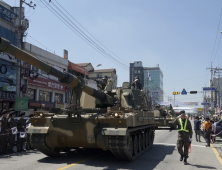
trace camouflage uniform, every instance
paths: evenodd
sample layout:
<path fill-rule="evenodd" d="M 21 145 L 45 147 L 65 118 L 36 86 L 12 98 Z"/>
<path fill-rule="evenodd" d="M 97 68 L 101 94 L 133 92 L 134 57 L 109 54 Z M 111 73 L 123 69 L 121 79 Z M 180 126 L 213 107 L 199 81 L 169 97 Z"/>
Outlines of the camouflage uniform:
<path fill-rule="evenodd" d="M 11 129 L 17 126 L 17 123 L 15 119 L 11 117 L 8 119 L 8 126 L 10 130 L 9 133 L 8 145 L 9 143 L 8 150 L 11 152 L 15 152 L 13 151 L 15 140 L 15 134 L 12 134 L 12 133 Z"/>
<path fill-rule="evenodd" d="M 3 116 L 0 118 L 1 120 L 1 130 L 0 135 L 1 135 L 0 139 L 1 149 L 3 154 L 6 154 L 7 150 L 8 133 L 8 125 L 7 118 Z M 9 112 L 7 111 L 3 111 L 2 114 L 7 113 Z"/>
<path fill-rule="evenodd" d="M 189 145 L 190 141 L 189 138 L 192 138 L 193 130 L 192 132 L 192 127 L 190 122 L 187 118 L 187 125 L 185 129 L 189 131 L 189 132 L 182 131 L 178 131 L 178 135 L 177 146 L 179 154 L 185 158 L 188 158 L 188 153 Z M 178 130 L 180 130 L 181 129 L 180 118 L 177 118 L 174 122 L 173 124 L 178 125 Z M 186 117 L 183 121 L 181 118 L 182 122 L 183 128 L 185 125 Z M 184 150 L 183 152 L 183 148 L 184 146 Z"/>
<path fill-rule="evenodd" d="M 18 152 L 23 151 L 26 151 L 24 150 L 23 150 L 23 146 L 26 140 L 25 138 L 20 138 L 20 133 L 18 132 L 26 132 L 26 120 L 22 118 L 20 118 L 17 123 L 18 134 L 17 135 L 17 150 Z"/>

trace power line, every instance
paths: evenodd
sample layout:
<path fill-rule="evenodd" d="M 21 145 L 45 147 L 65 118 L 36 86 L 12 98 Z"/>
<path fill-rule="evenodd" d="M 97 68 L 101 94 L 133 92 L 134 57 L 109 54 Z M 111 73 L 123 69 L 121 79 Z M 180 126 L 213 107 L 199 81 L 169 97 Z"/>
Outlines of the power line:
<path fill-rule="evenodd" d="M 89 37 L 77 26 L 72 22 L 68 22 L 68 20 L 70 21 L 66 15 L 54 4 L 53 3 L 54 7 L 53 7 L 45 2 L 46 1 L 42 1 L 45 6 L 55 15 L 65 24 L 74 32 L 82 39 L 88 44 L 100 53 L 105 57 L 117 65 L 124 69 L 128 71 L 128 66 L 127 66 L 118 60 L 108 53 L 96 43 Z M 64 16 L 57 12 L 58 10 L 61 11 L 61 12 Z"/>
<path fill-rule="evenodd" d="M 104 47 L 106 48 L 104 49 L 106 49 L 118 58 L 127 64 L 129 63 L 123 60 L 119 57 L 116 55 L 111 51 L 104 45 L 96 38 L 87 30 L 71 15 L 65 8 L 63 8 L 59 2 L 56 1 L 58 0 L 55 0 L 64 11 L 72 18 L 73 18 L 73 19 L 79 26 L 80 24 L 80 28 L 81 27 L 90 35 L 100 44 Z"/>

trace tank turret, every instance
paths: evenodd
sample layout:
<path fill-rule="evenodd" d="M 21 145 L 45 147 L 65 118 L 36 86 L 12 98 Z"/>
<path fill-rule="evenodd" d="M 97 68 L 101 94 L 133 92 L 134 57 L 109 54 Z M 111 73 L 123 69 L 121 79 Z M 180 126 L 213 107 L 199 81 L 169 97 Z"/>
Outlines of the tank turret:
<path fill-rule="evenodd" d="M 29 127 L 27 133 L 31 134 L 32 147 L 38 150 L 46 155 L 51 157 L 58 156 L 65 152 L 69 152 L 74 149 L 82 148 L 101 149 L 105 151 L 109 150 L 119 159 L 132 161 L 141 155 L 150 148 L 153 144 L 155 133 L 154 113 L 151 102 L 148 97 L 148 94 L 144 91 L 136 89 L 131 89 L 131 84 L 128 82 L 124 82 L 122 86 L 112 90 L 112 81 L 108 81 L 106 86 L 102 86 L 100 90 L 96 90 L 86 85 L 83 78 L 74 76 L 66 72 L 62 72 L 41 61 L 34 56 L 10 44 L 8 40 L 0 38 L 0 51 L 8 53 L 58 78 L 60 82 L 72 88 L 69 107 L 65 109 L 55 109 L 50 112 L 44 111 L 36 111 L 33 118 L 31 118 L 31 127 Z M 95 103 L 95 108 L 81 107 L 80 102 L 94 103 L 90 100 L 96 98 Z M 81 99 L 82 91 L 91 96 L 84 95 Z M 85 97 L 86 100 L 80 100 Z"/>

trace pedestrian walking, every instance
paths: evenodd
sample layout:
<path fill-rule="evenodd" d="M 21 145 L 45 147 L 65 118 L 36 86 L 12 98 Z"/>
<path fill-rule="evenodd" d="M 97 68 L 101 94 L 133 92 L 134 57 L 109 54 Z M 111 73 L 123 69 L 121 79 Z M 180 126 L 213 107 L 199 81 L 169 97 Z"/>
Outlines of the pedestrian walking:
<path fill-rule="evenodd" d="M 200 131 L 201 122 L 202 121 L 200 121 L 198 116 L 196 116 L 194 122 L 194 128 L 196 140 L 198 143 L 198 141 L 201 142 L 200 140 L 200 136 L 201 130 Z"/>
<path fill-rule="evenodd" d="M 189 145 L 192 141 L 192 135 L 193 135 L 191 123 L 190 122 L 186 117 L 185 111 L 181 111 L 180 113 L 181 113 L 180 117 L 177 118 L 173 123 L 173 124 L 178 126 L 178 136 L 177 145 L 178 151 L 180 155 L 180 161 L 184 161 L 184 165 L 187 165 L 188 153 Z M 184 151 L 183 149 L 184 147 Z"/>
<path fill-rule="evenodd" d="M 206 141 L 207 144 L 206 147 L 210 147 L 210 143 L 211 139 L 210 141 L 211 129 L 211 124 L 209 118 L 207 117 L 204 123 L 203 129 L 204 133 L 204 137 Z"/>
<path fill-rule="evenodd" d="M 9 114 L 8 124 L 9 130 L 8 146 L 8 152 L 11 153 L 15 153 L 15 151 L 13 150 L 15 142 L 15 135 L 17 132 L 17 123 L 15 119 L 14 118 L 16 114 L 16 112 L 15 111 L 11 111 Z"/>
<path fill-rule="evenodd" d="M 26 134 L 26 120 L 24 119 L 25 115 L 25 112 L 21 112 L 20 116 L 21 116 L 18 121 L 17 124 L 18 133 L 17 136 L 17 152 L 25 151 L 27 151 L 23 149 L 23 146 L 26 140 L 25 138 Z"/>
<path fill-rule="evenodd" d="M 27 133 L 26 142 L 26 150 L 28 151 L 29 150 L 33 150 L 33 148 L 31 146 L 31 134 Z M 30 119 L 35 115 L 31 114 L 29 115 L 29 119 L 26 120 L 26 128 L 30 127 L 31 123 L 31 120 Z"/>
<path fill-rule="evenodd" d="M 8 114 L 8 110 L 3 110 L 1 114 L 2 115 L 0 119 L 1 119 L 1 129 L 0 136 L 1 136 L 0 138 L 1 154 L 7 154 L 7 147 L 8 135 L 9 131 L 7 119 Z"/>

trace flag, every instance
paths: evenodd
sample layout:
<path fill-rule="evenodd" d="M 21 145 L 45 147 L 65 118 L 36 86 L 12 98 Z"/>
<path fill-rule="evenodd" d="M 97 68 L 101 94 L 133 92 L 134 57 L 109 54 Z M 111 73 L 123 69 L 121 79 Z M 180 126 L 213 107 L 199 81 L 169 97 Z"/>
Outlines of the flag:
<path fill-rule="evenodd" d="M 151 76 L 148 70 L 148 76 L 150 82 L 151 80 Z"/>
<path fill-rule="evenodd" d="M 20 138 L 25 138 L 26 134 L 25 132 L 20 132 Z"/>
<path fill-rule="evenodd" d="M 26 131 L 31 125 L 31 123 L 28 123 L 26 126 Z"/>
<path fill-rule="evenodd" d="M 17 134 L 17 127 L 13 127 L 12 129 L 11 127 L 12 133 L 13 134 Z"/>

